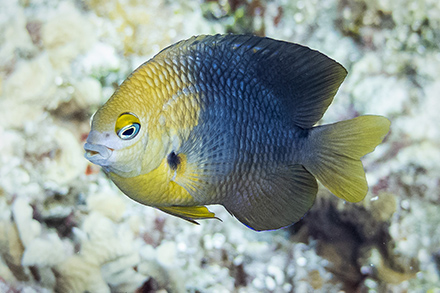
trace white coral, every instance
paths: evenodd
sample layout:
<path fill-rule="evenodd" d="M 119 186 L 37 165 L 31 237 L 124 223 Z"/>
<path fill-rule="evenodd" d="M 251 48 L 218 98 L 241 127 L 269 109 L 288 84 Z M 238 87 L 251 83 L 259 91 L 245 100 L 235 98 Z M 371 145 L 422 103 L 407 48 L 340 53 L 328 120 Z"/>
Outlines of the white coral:
<path fill-rule="evenodd" d="M 26 199 L 22 198 L 17 198 L 14 203 L 12 207 L 12 212 L 14 219 L 16 225 L 20 236 L 21 241 L 26 249 L 31 242 L 35 238 L 40 235 L 41 231 L 41 224 L 37 221 L 33 219 L 33 210 Z"/>
<path fill-rule="evenodd" d="M 23 255 L 22 262 L 22 266 L 33 266 L 52 267 L 62 262 L 66 257 L 66 252 L 63 244 L 60 238 L 55 234 L 53 233 L 44 238 L 36 238 L 31 241 L 28 245 Z"/>
<path fill-rule="evenodd" d="M 140 260 L 139 255 L 133 244 L 133 235 L 127 225 L 117 225 L 108 218 L 97 212 L 92 212 L 85 220 L 81 229 L 76 229 L 76 235 L 80 238 L 81 248 L 79 254 L 71 257 L 57 267 L 57 271 L 59 275 L 58 291 L 79 291 L 102 292 L 109 292 L 110 289 L 108 284 L 116 288 L 121 287 L 134 289 L 140 286 L 148 278 L 132 269 L 138 265 Z"/>

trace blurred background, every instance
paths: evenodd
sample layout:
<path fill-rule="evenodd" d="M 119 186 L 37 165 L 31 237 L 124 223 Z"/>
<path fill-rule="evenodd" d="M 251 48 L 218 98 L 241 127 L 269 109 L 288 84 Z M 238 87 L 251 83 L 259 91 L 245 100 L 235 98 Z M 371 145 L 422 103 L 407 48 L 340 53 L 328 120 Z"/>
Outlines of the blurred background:
<path fill-rule="evenodd" d="M 7 292 L 378 292 L 440 292 L 440 130 L 438 117 L 440 110 L 440 5 L 438 0 L 205 0 L 0 0 L 0 292 Z M 364 158 L 370 189 L 364 201 L 357 204 L 345 203 L 321 187 L 315 205 L 302 221 L 284 230 L 256 233 L 233 219 L 221 206 L 213 209 L 223 221 L 207 220 L 195 225 L 134 202 L 121 193 L 106 177 L 99 167 L 89 164 L 83 156 L 83 145 L 90 129 L 89 118 L 109 97 L 130 72 L 168 45 L 194 35 L 225 33 L 249 33 L 300 43 L 322 52 L 344 65 L 349 73 L 322 122 L 329 123 L 365 114 L 382 114 L 392 121 L 391 131 L 382 145 Z"/>

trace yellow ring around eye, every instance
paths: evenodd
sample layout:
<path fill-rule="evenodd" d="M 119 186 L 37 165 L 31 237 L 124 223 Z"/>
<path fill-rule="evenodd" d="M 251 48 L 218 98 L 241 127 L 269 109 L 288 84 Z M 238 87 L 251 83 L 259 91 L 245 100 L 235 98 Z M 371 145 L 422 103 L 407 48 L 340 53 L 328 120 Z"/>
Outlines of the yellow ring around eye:
<path fill-rule="evenodd" d="M 134 124 L 136 123 L 140 125 L 140 122 L 137 116 L 134 114 L 126 112 L 127 113 L 122 113 L 118 118 L 115 125 L 115 132 L 117 133 L 123 128 L 129 125 Z"/>
<path fill-rule="evenodd" d="M 115 130 L 116 134 L 122 139 L 125 140 L 129 140 L 134 138 L 138 133 L 140 129 L 140 122 L 138 118 L 135 114 L 129 113 L 122 113 L 118 118 L 115 125 Z"/>

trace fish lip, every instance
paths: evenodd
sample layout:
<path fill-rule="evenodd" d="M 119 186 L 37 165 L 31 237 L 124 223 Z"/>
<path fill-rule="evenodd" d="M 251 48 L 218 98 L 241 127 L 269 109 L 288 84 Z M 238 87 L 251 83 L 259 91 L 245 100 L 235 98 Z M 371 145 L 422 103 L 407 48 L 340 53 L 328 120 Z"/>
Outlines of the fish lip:
<path fill-rule="evenodd" d="M 99 144 L 85 143 L 84 148 L 86 152 L 84 156 L 87 159 L 91 162 L 98 165 L 103 166 L 108 166 L 110 162 L 109 163 L 109 159 L 113 153 L 114 150 L 104 145 Z"/>

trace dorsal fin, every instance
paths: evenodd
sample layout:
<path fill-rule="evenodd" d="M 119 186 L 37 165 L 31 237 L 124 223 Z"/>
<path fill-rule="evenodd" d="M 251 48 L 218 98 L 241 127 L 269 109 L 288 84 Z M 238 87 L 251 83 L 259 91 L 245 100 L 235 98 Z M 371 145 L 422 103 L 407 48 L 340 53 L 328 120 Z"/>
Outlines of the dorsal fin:
<path fill-rule="evenodd" d="M 310 128 L 320 120 L 332 101 L 340 85 L 343 81 L 347 73 L 344 67 L 320 52 L 301 45 L 272 40 L 266 38 L 258 42 L 258 47 L 262 48 L 255 57 L 257 64 L 257 75 L 261 81 L 268 87 L 275 92 L 275 94 L 281 101 L 282 106 L 286 109 L 294 124 L 303 128 Z"/>
<path fill-rule="evenodd" d="M 250 35 L 219 35 L 211 36 L 201 35 L 179 43 L 162 51 L 164 54 L 180 51 L 193 52 L 196 58 L 204 59 L 203 54 L 213 56 L 222 63 L 255 78 L 278 99 L 287 118 L 293 124 L 303 128 L 310 128 L 319 121 L 330 104 L 340 85 L 343 81 L 347 73 L 343 66 L 320 52 L 298 44 L 276 40 L 269 38 Z"/>

